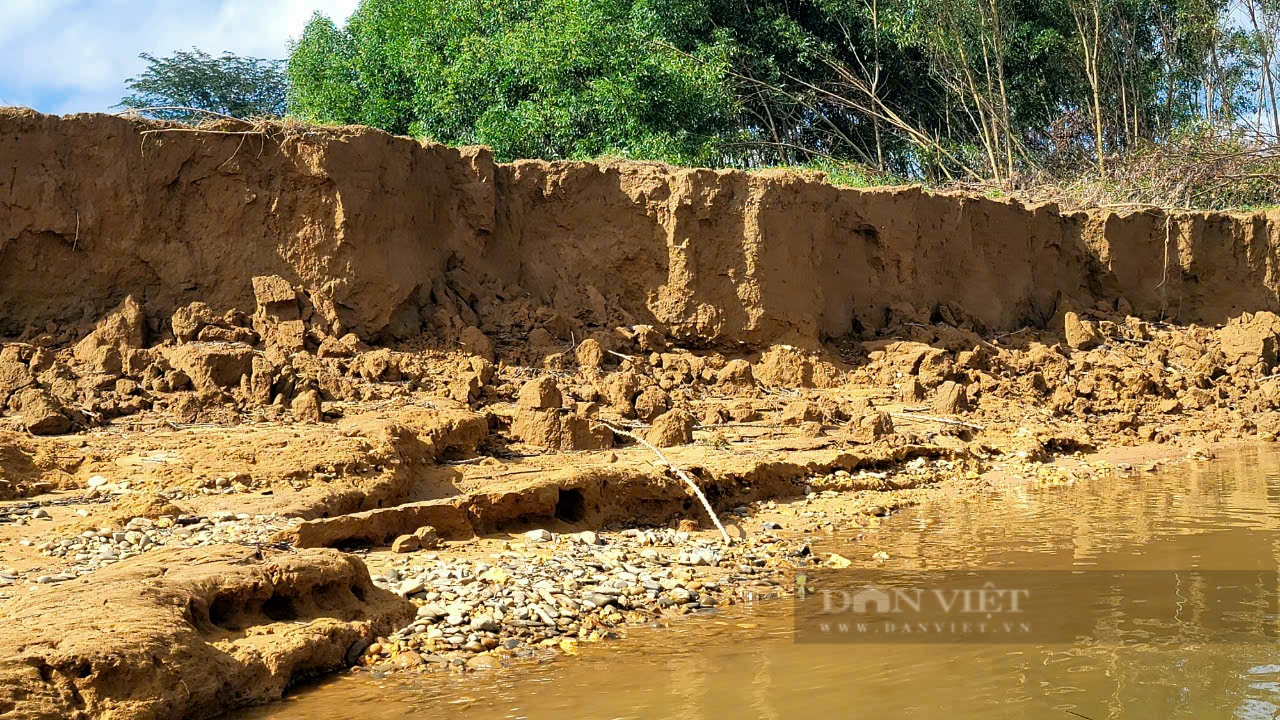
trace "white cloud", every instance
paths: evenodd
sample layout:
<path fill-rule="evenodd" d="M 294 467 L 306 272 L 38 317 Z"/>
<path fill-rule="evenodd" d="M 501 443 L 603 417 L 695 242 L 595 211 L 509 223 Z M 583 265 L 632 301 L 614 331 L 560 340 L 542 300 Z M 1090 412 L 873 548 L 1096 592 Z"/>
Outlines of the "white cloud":
<path fill-rule="evenodd" d="M 143 69 L 138 53 L 164 55 L 194 46 L 214 55 L 226 51 L 244 55 L 273 58 L 286 58 L 289 40 L 298 36 L 315 10 L 341 21 L 356 9 L 359 0 L 0 0 L 0 101 L 32 105 L 44 112 L 107 111 L 124 93 L 124 80 Z"/>

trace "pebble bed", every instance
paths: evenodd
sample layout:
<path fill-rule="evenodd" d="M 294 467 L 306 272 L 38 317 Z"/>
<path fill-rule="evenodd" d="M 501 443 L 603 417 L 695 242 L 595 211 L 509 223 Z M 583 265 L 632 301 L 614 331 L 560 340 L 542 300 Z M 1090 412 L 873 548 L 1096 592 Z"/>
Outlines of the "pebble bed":
<path fill-rule="evenodd" d="M 373 578 L 376 584 L 410 598 L 418 607 L 417 620 L 389 637 L 379 638 L 365 650 L 362 665 L 377 675 L 414 668 L 421 671 L 483 669 L 497 666 L 509 659 L 527 658 L 547 649 L 575 653 L 578 644 L 616 637 L 621 627 L 789 594 L 793 582 L 790 569 L 813 561 L 806 544 L 786 541 L 766 533 L 726 548 L 718 539 L 700 539 L 679 530 L 661 529 L 555 535 L 545 530 L 533 530 L 484 559 L 446 560 L 433 553 L 418 553 Z"/>

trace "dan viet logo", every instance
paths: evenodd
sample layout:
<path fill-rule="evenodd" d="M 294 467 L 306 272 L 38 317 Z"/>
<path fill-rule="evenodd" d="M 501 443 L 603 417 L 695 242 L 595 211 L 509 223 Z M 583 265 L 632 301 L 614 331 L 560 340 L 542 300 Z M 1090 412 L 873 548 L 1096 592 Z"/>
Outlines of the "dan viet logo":
<path fill-rule="evenodd" d="M 1083 637 L 1126 643 L 1205 641 L 1205 637 L 1226 642 L 1275 642 L 1280 625 L 1273 621 L 1280 612 L 1280 582 L 1275 571 L 1149 570 L 1125 571 L 1067 569 L 1030 571 L 1010 569 L 902 572 L 879 570 L 812 572 L 797 576 L 794 605 L 796 642 L 945 643 L 1072 643 Z"/>
<path fill-rule="evenodd" d="M 978 634 L 1029 635 L 1032 631 L 1032 620 L 1026 615 L 1025 604 L 1032 591 L 1025 588 L 1000 588 L 990 581 L 981 586 L 970 588 L 908 588 L 865 585 L 859 590 L 818 590 L 815 599 L 820 601 L 817 631 L 826 634 L 856 635 L 961 636 Z"/>
<path fill-rule="evenodd" d="M 946 613 L 984 614 L 990 617 L 997 613 L 1023 613 L 1022 601 L 1030 596 L 1030 589 L 1002 589 L 987 581 L 982 587 L 967 589 L 880 588 L 874 585 L 865 585 L 860 591 L 826 590 L 819 591 L 825 613 L 839 613 L 878 614 L 891 613 L 895 614 L 928 612 L 926 605 L 932 604 L 936 610 Z"/>

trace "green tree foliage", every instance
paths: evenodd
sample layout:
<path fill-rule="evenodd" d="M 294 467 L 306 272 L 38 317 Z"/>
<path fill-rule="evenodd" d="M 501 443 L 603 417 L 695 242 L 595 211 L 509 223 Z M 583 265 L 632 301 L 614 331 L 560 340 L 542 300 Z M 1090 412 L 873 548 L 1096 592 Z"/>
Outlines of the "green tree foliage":
<path fill-rule="evenodd" d="M 365 0 L 344 29 L 317 15 L 293 48 L 288 70 L 292 111 L 305 119 L 324 122 L 361 123 L 449 142 L 489 144 L 499 157 L 579 158 L 611 153 L 698 163 L 715 161 L 734 125 L 736 98 L 725 83 L 725 49 L 713 43 L 699 47 L 691 58 L 668 51 L 643 32 L 645 9 L 626 0 Z"/>
<path fill-rule="evenodd" d="M 1105 175 L 1109 157 L 1196 133 L 1280 131 L 1276 105 L 1278 0 L 365 0 L 344 27 L 317 15 L 293 48 L 288 68 L 291 112 L 313 121 L 366 124 L 447 142 L 490 144 L 499 157 L 577 158 L 608 154 L 727 166 L 857 162 L 888 174 L 929 179 L 976 177 L 1006 181 L 1031 171 L 1089 167 Z"/>
<path fill-rule="evenodd" d="M 116 107 L 136 109 L 180 107 L 211 111 L 240 118 L 283 116 L 286 106 L 286 81 L 283 71 L 283 61 L 238 56 L 228 52 L 216 58 L 194 48 L 190 51 L 179 51 L 168 57 L 160 58 L 144 53 L 139 56 L 147 62 L 147 67 L 141 74 L 125 81 L 130 93 Z M 163 119 L 190 121 L 202 119 L 203 114 L 180 109 L 150 110 L 150 115 Z"/>

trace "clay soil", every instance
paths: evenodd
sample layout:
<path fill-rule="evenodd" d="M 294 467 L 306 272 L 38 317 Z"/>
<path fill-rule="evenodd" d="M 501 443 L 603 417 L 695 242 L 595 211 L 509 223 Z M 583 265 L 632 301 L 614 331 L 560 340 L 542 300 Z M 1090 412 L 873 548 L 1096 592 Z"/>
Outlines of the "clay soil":
<path fill-rule="evenodd" d="M 1053 209 L 902 190 L 838 192 L 818 179 L 685 170 L 646 165 L 493 164 L 483 150 L 450 150 L 358 129 L 281 129 L 235 140 L 97 116 L 58 118 L 16 112 L 0 122 L 0 309 L 0 579 L 0 718 L 201 718 L 276 698 L 300 678 L 350 667 L 379 672 L 480 671 L 525 657 L 518 630 L 471 622 L 478 639 L 462 647 L 431 635 L 430 588 L 407 587 L 396 570 L 407 563 L 466 562 L 538 543 L 621 543 L 651 530 L 700 573 L 697 590 L 539 631 L 539 652 L 572 652 L 573 642 L 616 638 L 630 622 L 743 600 L 732 571 L 748 557 L 767 574 L 838 559 L 807 555 L 805 538 L 867 523 L 937 492 L 981 492 L 995 482 L 1069 483 L 1204 453 L 1225 442 L 1273 442 L 1280 431 L 1280 301 L 1273 286 L 1277 217 L 1060 215 Z M 686 477 L 704 492 L 730 543 L 687 486 Z M 83 167 L 75 171 L 66 139 L 83 142 Z M 112 167 L 137 167 L 127 180 L 111 184 Z M 362 172 L 372 147 L 381 155 L 376 172 Z"/>

